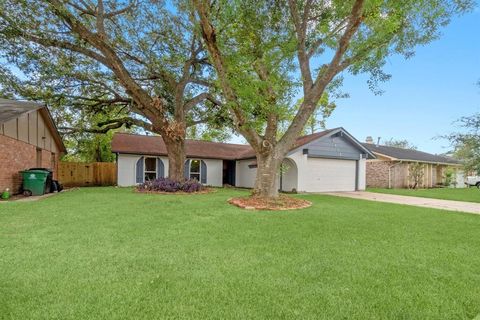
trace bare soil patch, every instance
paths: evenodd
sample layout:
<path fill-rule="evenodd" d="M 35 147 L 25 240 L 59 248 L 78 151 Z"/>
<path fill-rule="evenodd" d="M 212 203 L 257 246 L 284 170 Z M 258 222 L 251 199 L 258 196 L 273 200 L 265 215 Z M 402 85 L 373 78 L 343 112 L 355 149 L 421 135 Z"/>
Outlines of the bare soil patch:
<path fill-rule="evenodd" d="M 232 198 L 228 200 L 229 203 L 238 207 L 249 210 L 269 210 L 274 211 L 301 209 L 309 207 L 313 204 L 309 201 L 295 198 L 284 195 L 281 195 L 277 198 L 265 198 L 252 196 Z"/>

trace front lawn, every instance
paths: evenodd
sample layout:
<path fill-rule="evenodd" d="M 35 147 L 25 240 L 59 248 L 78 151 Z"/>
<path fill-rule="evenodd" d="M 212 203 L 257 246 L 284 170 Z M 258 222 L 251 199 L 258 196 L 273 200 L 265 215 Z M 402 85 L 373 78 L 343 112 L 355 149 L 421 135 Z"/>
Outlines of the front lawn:
<path fill-rule="evenodd" d="M 480 203 L 480 189 L 474 187 L 469 188 L 445 188 L 423 189 L 390 189 L 374 188 L 370 188 L 366 191 L 381 193 L 420 197 L 440 199 L 472 202 L 476 202 Z"/>
<path fill-rule="evenodd" d="M 312 207 L 298 211 L 264 212 L 246 211 L 227 204 L 227 198 L 244 195 L 246 191 L 224 190 L 204 195 L 154 195 L 133 193 L 131 189 L 101 188 L 85 188 L 34 202 L 0 204 L 0 319 L 353 319 L 472 319 L 480 313 L 480 216 L 429 209 L 319 195 L 300 195 L 314 203 Z"/>

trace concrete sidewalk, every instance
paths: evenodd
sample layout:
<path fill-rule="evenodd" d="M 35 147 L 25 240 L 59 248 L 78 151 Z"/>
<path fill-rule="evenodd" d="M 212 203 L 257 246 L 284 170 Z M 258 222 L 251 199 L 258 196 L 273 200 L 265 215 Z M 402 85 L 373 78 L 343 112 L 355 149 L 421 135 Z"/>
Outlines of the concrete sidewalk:
<path fill-rule="evenodd" d="M 357 191 L 353 192 L 337 192 L 325 193 L 329 195 L 345 197 L 373 201 L 392 203 L 424 207 L 447 210 L 464 212 L 476 214 L 480 214 L 480 203 L 446 200 L 427 198 L 409 196 L 386 194 L 361 191 Z"/>

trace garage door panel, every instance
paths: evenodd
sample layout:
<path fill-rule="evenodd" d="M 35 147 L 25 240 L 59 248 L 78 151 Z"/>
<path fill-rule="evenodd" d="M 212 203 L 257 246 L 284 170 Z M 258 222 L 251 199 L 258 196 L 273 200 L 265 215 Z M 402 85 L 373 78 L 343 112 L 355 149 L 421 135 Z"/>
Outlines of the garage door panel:
<path fill-rule="evenodd" d="M 306 183 L 307 187 L 305 191 L 310 192 L 347 191 L 355 191 L 356 182 L 356 160 L 325 159 L 315 158 L 308 158 L 307 165 L 309 174 Z"/>

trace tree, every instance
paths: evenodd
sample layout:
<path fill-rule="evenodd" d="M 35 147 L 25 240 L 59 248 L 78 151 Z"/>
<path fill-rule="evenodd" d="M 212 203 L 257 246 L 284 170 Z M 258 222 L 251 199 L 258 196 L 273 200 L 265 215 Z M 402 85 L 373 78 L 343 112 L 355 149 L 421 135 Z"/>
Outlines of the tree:
<path fill-rule="evenodd" d="M 450 141 L 454 149 L 453 155 L 457 158 L 462 160 L 464 165 L 464 169 L 466 173 L 480 174 L 480 113 L 473 114 L 475 115 L 460 118 L 458 122 L 465 131 L 452 133 L 444 137 Z"/>
<path fill-rule="evenodd" d="M 327 93 L 324 93 L 317 106 L 315 110 L 312 114 L 307 121 L 305 126 L 301 134 L 305 135 L 310 134 L 316 133 L 320 130 L 326 129 L 326 121 L 332 114 L 336 107 L 336 103 L 332 101 Z M 302 104 L 303 99 L 299 99 L 296 103 L 293 108 L 287 109 L 288 115 L 284 117 L 284 119 L 280 120 L 279 128 L 279 135 L 282 135 L 288 128 L 291 122 L 294 118 L 296 113 Z M 336 94 L 335 98 L 345 97 L 345 95 Z"/>
<path fill-rule="evenodd" d="M 409 178 L 410 183 L 409 187 L 412 189 L 416 189 L 421 183 L 423 179 L 424 175 L 424 171 L 425 165 L 421 163 L 415 162 L 416 163 L 411 163 L 408 168 L 409 172 L 408 178 Z"/>
<path fill-rule="evenodd" d="M 179 7 L 168 9 L 164 2 L 152 0 L 104 1 L 49 0 L 45 1 L 27 0 L 5 0 L 0 3 L 0 80 L 4 92 L 29 99 L 46 101 L 49 105 L 65 106 L 95 112 L 107 109 L 109 114 L 118 113 L 118 117 L 108 119 L 96 124 L 90 124 L 80 129 L 92 133 L 104 133 L 123 126 L 136 126 L 161 135 L 168 151 L 170 178 L 177 180 L 183 179 L 183 167 L 185 158 L 184 143 L 187 127 L 207 121 L 211 117 L 219 104 L 212 93 L 207 61 L 201 41 L 194 33 L 188 12 Z"/>
<path fill-rule="evenodd" d="M 235 0 L 192 0 L 198 25 L 218 78 L 218 82 L 232 116 L 236 130 L 244 137 L 256 152 L 257 172 L 254 194 L 263 197 L 277 197 L 276 174 L 284 158 L 316 109 L 323 94 L 336 89 L 342 84 L 339 74 L 345 71 L 355 74 L 366 72 L 371 74 L 369 84 L 374 91 L 378 82 L 390 78 L 381 70 L 387 56 L 400 53 L 409 58 L 415 46 L 428 43 L 438 36 L 439 27 L 447 24 L 453 14 L 464 12 L 473 6 L 473 1 L 421 0 L 392 1 L 374 0 L 249 0 L 245 1 Z M 279 125 L 291 111 L 291 98 L 300 89 L 304 98 L 284 133 L 279 135 Z"/>
<path fill-rule="evenodd" d="M 52 109 L 52 115 L 58 128 L 62 135 L 63 141 L 67 148 L 68 152 L 62 159 L 68 161 L 97 162 L 114 162 L 115 156 L 111 151 L 111 143 L 115 132 L 120 131 L 134 132 L 134 129 L 129 127 L 116 129 L 109 129 L 106 132 L 98 133 L 98 129 L 90 130 L 90 124 L 100 124 L 111 119 L 117 119 L 122 115 L 115 112 L 110 112 L 104 108 L 94 113 L 84 108 L 77 110 L 77 108 L 72 109 L 70 108 L 60 107 Z M 75 112 L 73 115 L 68 112 Z M 128 116 L 128 114 L 123 114 L 123 116 Z"/>
<path fill-rule="evenodd" d="M 417 150 L 417 147 L 409 142 L 408 140 L 404 139 L 395 139 L 391 138 L 388 140 L 386 140 L 383 142 L 385 146 L 400 148 L 405 149 Z"/>

